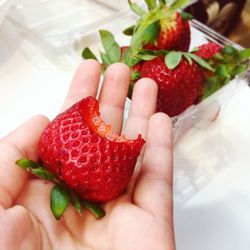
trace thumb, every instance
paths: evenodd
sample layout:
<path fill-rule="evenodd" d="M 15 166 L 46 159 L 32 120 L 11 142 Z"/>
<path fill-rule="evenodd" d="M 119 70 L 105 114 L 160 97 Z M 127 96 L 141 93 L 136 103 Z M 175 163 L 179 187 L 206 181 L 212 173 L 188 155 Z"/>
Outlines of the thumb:
<path fill-rule="evenodd" d="M 17 167 L 15 163 L 17 159 L 24 158 L 29 158 L 35 161 L 39 160 L 38 159 L 38 146 L 41 134 L 48 124 L 49 120 L 44 116 L 39 115 L 32 118 L 17 129 L 9 135 L 4 138 L 0 141 L 0 206 L 7 208 L 11 206 L 28 179 L 28 173 Z"/>

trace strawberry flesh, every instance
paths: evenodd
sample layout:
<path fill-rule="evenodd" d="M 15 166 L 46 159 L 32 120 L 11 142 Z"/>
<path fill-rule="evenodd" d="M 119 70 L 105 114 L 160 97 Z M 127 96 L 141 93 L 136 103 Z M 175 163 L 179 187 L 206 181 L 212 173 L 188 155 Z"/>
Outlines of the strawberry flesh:
<path fill-rule="evenodd" d="M 110 126 L 105 124 L 99 116 L 99 106 L 97 100 L 92 97 L 87 97 L 56 117 L 48 126 L 42 135 L 39 147 L 39 152 L 40 158 L 45 166 L 50 170 L 55 173 L 60 180 L 67 184 L 71 189 L 75 191 L 84 199 L 96 202 L 106 202 L 119 196 L 126 188 L 131 178 L 138 157 L 144 142 L 140 135 L 134 140 L 128 140 L 123 136 L 119 136 L 115 134 Z"/>

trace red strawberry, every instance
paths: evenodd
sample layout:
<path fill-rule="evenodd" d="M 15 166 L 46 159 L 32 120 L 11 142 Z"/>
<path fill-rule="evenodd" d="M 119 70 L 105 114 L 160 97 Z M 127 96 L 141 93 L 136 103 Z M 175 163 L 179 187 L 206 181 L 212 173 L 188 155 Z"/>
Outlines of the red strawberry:
<path fill-rule="evenodd" d="M 169 69 L 166 65 L 164 60 L 164 56 L 159 56 L 152 60 L 145 62 L 142 67 L 141 72 L 141 77 L 148 77 L 156 81 L 158 85 L 157 111 L 164 112 L 171 116 L 175 116 L 179 114 L 193 104 L 195 104 L 199 98 L 202 94 L 203 88 L 203 75 L 200 66 L 193 61 L 191 65 L 186 59 L 182 58 L 179 64 L 173 69 Z"/>
<path fill-rule="evenodd" d="M 198 50 L 194 53 L 198 56 L 204 59 L 210 59 L 216 54 L 220 52 L 221 52 L 222 48 L 221 46 L 213 42 L 209 42 L 207 43 L 202 45 L 198 47 Z"/>
<path fill-rule="evenodd" d="M 41 138 L 39 148 L 39 152 L 40 158 L 45 166 L 55 174 L 62 181 L 67 184 L 70 188 L 78 193 L 81 198 L 92 201 L 99 202 L 105 202 L 119 196 L 127 186 L 133 173 L 137 158 L 144 143 L 140 135 L 136 140 L 128 140 L 123 136 L 119 136 L 113 133 L 111 126 L 105 124 L 99 116 L 99 108 L 98 103 L 94 97 L 87 97 L 56 117 L 48 126 Z"/>
<path fill-rule="evenodd" d="M 145 1 L 149 10 L 147 12 L 134 2 L 129 1 L 130 7 L 136 14 L 140 15 L 140 18 L 135 26 L 131 26 L 122 32 L 127 35 L 132 35 L 131 46 L 134 56 L 141 48 L 152 50 L 167 50 L 188 51 L 189 49 L 191 37 L 190 32 L 190 25 L 188 21 L 193 17 L 190 14 L 182 12 L 181 14 L 177 11 L 186 4 L 184 2 L 172 3 L 167 3 L 167 6 L 164 1 Z"/>
<path fill-rule="evenodd" d="M 166 50 L 171 50 L 188 51 L 189 49 L 191 36 L 190 35 L 190 27 L 189 22 L 182 19 L 181 15 L 177 12 L 174 15 L 169 18 L 164 19 L 160 20 L 160 32 L 158 36 L 157 41 L 154 43 L 150 43 L 145 46 L 146 49 L 155 50 L 165 49 Z"/>

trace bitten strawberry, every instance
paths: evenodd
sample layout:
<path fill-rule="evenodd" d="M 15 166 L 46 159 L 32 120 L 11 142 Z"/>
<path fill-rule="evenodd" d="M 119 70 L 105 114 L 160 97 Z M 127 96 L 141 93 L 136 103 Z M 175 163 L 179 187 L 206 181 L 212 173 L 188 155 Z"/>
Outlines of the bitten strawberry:
<path fill-rule="evenodd" d="M 73 190 L 83 199 L 96 202 L 106 202 L 119 196 L 127 186 L 133 173 L 134 168 L 139 154 L 144 142 L 140 135 L 136 140 L 128 140 L 123 136 L 119 136 L 115 134 L 110 126 L 105 124 L 99 116 L 99 111 L 98 102 L 92 97 L 87 97 L 56 117 L 49 125 L 42 135 L 40 142 L 39 151 L 40 158 L 45 166 L 55 174 L 59 180 L 64 182 L 69 187 Z"/>
<path fill-rule="evenodd" d="M 164 60 L 164 56 L 159 56 L 152 60 L 145 62 L 142 67 L 141 72 L 141 77 L 148 77 L 156 81 L 158 85 L 157 111 L 168 113 L 167 114 L 172 117 L 178 115 L 190 106 L 196 102 L 202 94 L 203 90 L 203 75 L 201 67 L 194 61 L 190 64 L 187 59 L 183 57 L 180 61 L 178 65 L 172 69 L 167 67 Z"/>

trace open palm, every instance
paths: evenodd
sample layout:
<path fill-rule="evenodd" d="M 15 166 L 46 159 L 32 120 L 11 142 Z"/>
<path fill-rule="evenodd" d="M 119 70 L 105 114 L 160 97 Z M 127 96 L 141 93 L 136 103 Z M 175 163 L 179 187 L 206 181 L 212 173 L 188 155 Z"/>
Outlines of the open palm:
<path fill-rule="evenodd" d="M 135 86 L 128 120 L 122 133 L 129 138 L 134 138 L 140 132 L 146 140 L 144 156 L 139 159 L 134 176 L 126 194 L 104 205 L 107 214 L 102 220 L 97 220 L 85 210 L 81 216 L 70 206 L 58 222 L 53 216 L 50 210 L 50 191 L 54 184 L 41 180 L 35 179 L 15 165 L 15 160 L 26 157 L 37 161 L 38 142 L 42 132 L 50 121 L 44 116 L 35 116 L 11 134 L 0 141 L 0 245 L 2 250 L 56 249 L 111 250 L 169 250 L 175 249 L 172 222 L 172 161 L 171 124 L 167 116 L 163 114 L 154 114 L 157 92 L 156 84 L 149 79 L 141 79 Z M 117 63 L 107 69 L 99 97 L 101 116 L 105 121 L 113 126 L 115 132 L 121 133 L 124 105 L 129 84 L 130 72 L 127 66 Z M 89 59 L 80 65 L 74 77 L 67 97 L 63 106 L 64 110 L 87 95 L 96 96 L 100 77 L 100 67 L 98 63 Z"/>

